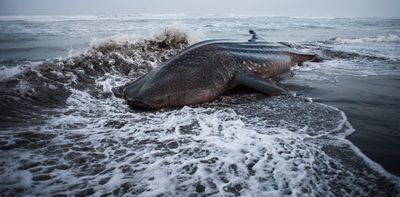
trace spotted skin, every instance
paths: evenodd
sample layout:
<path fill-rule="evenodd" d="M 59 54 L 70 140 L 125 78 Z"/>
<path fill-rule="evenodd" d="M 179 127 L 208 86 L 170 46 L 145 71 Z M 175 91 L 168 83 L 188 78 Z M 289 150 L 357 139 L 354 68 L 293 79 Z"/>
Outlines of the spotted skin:
<path fill-rule="evenodd" d="M 235 42 L 224 40 L 211 40 L 201 42 L 191 46 L 157 67 L 143 77 L 132 83 L 127 85 L 124 89 L 122 95 L 131 107 L 149 108 L 176 107 L 180 106 L 198 104 L 211 101 L 217 98 L 225 91 L 240 85 L 248 86 L 266 94 L 282 93 L 284 90 L 266 81 L 268 79 L 286 72 L 293 66 L 299 63 L 316 59 L 315 55 L 296 52 L 290 48 L 280 44 L 264 42 Z"/>

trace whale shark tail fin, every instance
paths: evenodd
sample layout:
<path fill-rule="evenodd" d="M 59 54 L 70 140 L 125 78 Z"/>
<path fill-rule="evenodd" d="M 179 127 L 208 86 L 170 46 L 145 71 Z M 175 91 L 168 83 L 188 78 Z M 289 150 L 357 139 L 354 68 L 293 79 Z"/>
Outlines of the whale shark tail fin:
<path fill-rule="evenodd" d="M 314 54 L 305 54 L 293 53 L 291 54 L 292 60 L 292 61 L 300 64 L 300 65 L 304 62 L 308 61 L 313 62 L 321 62 L 322 60 L 323 59 L 319 56 Z"/>

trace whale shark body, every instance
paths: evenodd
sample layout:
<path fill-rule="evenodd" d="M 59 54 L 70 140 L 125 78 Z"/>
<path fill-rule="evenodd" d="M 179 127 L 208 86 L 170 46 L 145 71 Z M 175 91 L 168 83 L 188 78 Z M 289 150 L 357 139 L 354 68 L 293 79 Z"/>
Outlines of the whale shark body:
<path fill-rule="evenodd" d="M 295 51 L 291 48 L 278 43 L 262 42 L 236 42 L 224 40 L 208 40 L 192 45 L 170 59 L 158 66 L 148 73 L 135 81 L 124 86 L 121 95 L 131 107 L 155 109 L 166 107 L 177 107 L 187 105 L 199 104 L 212 101 L 228 90 L 240 86 L 245 86 L 254 89 L 267 95 L 275 95 L 284 94 L 287 92 L 269 80 L 271 78 L 282 74 L 290 70 L 292 66 L 299 64 L 305 61 L 317 61 L 318 57 L 313 54 L 307 54 Z"/>

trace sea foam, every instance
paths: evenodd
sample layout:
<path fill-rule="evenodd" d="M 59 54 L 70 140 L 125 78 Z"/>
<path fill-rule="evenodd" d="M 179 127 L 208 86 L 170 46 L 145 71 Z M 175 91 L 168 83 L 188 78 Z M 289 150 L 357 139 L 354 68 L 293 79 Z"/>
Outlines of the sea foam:
<path fill-rule="evenodd" d="M 113 96 L 111 88 L 136 79 L 189 45 L 188 32 L 166 29 L 150 38 L 112 38 L 95 43 L 82 55 L 58 62 L 43 64 L 13 77 L 25 83 L 25 94 L 15 93 L 14 80 L 6 81 L 10 91 L 0 97 L 4 103 L 9 103 L 6 109 L 13 115 L 18 115 L 21 105 L 32 106 L 42 114 L 31 114 L 27 111 L 11 120 L 41 116 L 43 123 L 12 126 L 15 122 L 8 121 L 0 135 L 0 171 L 6 172 L 0 185 L 0 193 L 7 195 L 78 195 L 153 196 L 157 195 L 172 196 L 208 195 L 213 196 L 255 195 L 272 196 L 316 196 L 320 195 L 339 196 L 397 195 L 400 181 L 354 149 L 352 144 L 343 137 L 354 131 L 343 112 L 336 108 L 313 102 L 307 98 L 292 96 L 266 97 L 258 93 L 224 96 L 211 103 L 194 106 L 145 112 L 129 109 L 123 100 Z M 16 97 L 22 98 L 14 110 L 11 100 Z M 54 87 L 43 86 L 43 82 Z M 39 104 L 37 100 L 46 100 Z M 50 105 L 53 101 L 57 107 Z"/>

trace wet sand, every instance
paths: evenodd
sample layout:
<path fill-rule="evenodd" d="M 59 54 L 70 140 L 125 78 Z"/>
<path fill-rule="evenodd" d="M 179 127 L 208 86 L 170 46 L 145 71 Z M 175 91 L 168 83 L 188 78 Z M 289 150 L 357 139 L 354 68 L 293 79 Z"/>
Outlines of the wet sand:
<path fill-rule="evenodd" d="M 347 137 L 353 143 L 365 154 L 370 158 L 380 164 L 387 170 L 393 174 L 400 176 L 400 169 L 398 166 L 400 159 L 400 76 L 370 76 L 366 77 L 344 76 L 339 76 L 336 83 L 316 83 L 312 81 L 300 81 L 301 84 L 307 87 L 296 91 L 300 94 L 312 97 L 314 101 L 323 103 L 337 107 L 345 112 L 350 122 L 356 131 Z M 297 83 L 295 79 L 289 83 Z"/>

